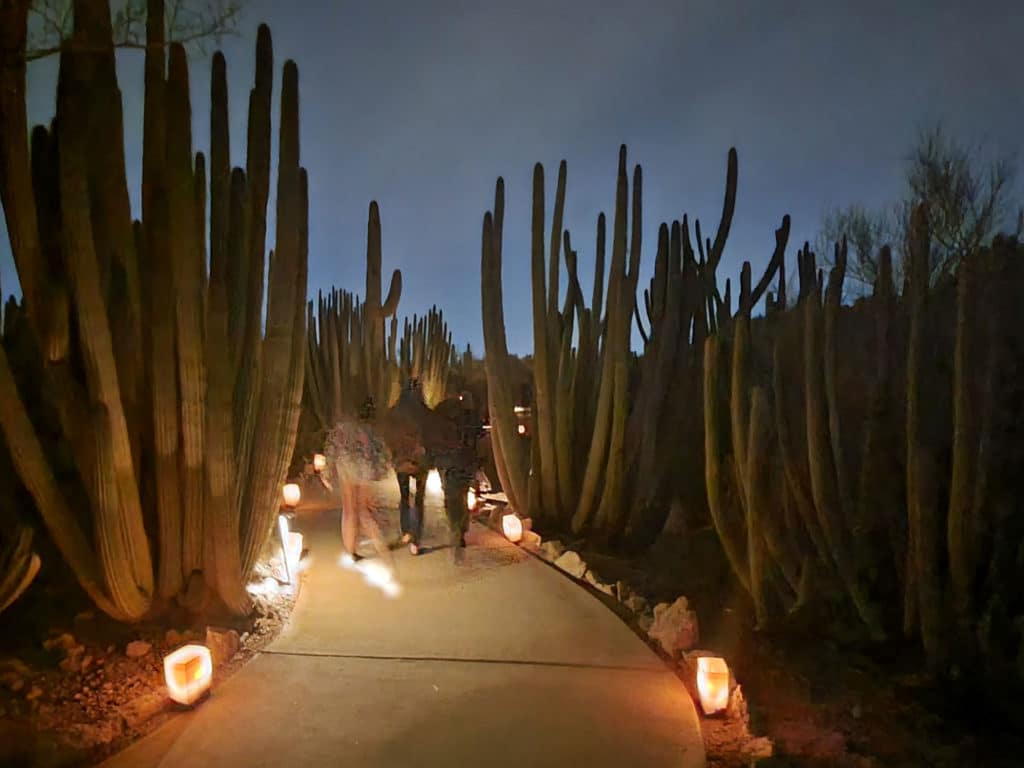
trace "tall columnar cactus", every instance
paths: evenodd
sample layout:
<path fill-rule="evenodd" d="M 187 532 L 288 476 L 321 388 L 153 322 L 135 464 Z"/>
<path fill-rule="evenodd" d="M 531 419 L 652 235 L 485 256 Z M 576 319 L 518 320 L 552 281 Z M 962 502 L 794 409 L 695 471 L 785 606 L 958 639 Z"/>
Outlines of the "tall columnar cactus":
<path fill-rule="evenodd" d="M 367 397 L 372 397 L 378 408 L 386 409 L 397 399 L 400 385 L 400 361 L 397 354 L 397 309 L 401 294 L 402 282 L 400 269 L 393 272 L 387 298 L 381 302 L 381 266 L 382 258 L 380 212 L 376 201 L 370 203 L 367 236 L 366 293 L 362 302 L 351 293 L 334 289 L 326 296 L 319 296 L 315 307 L 311 300 L 306 311 L 307 332 L 306 345 L 306 400 L 311 404 L 321 429 L 327 429 L 345 415 L 355 413 Z M 392 318 L 390 332 L 385 333 L 388 318 Z"/>
<path fill-rule="evenodd" d="M 381 284 L 382 254 L 380 213 L 377 203 L 372 201 L 369 208 L 367 247 L 366 288 L 364 298 L 364 321 L 362 347 L 364 354 L 368 395 L 382 406 L 389 400 L 390 387 L 385 380 L 385 321 L 396 314 L 401 294 L 402 282 L 401 271 L 397 269 L 393 272 L 387 297 L 382 303 Z"/>
<path fill-rule="evenodd" d="M 62 53 L 55 136 L 40 127 L 34 133 L 34 172 L 29 177 L 27 144 L 9 129 L 25 125 L 24 66 L 2 67 L 5 85 L 0 112 L 0 150 L 10 171 L 0 179 L 0 195 L 11 226 L 12 243 L 44 382 L 43 396 L 57 414 L 61 435 L 37 434 L 37 415 L 28 407 L 0 348 L 0 428 L 15 466 L 52 537 L 85 590 L 101 609 L 118 619 L 137 620 L 158 606 L 152 600 L 177 598 L 198 609 L 211 593 L 236 614 L 249 608 L 244 582 L 276 516 L 279 489 L 295 438 L 304 364 L 307 201 L 305 174 L 298 166 L 297 70 L 285 64 L 276 255 L 271 264 L 266 339 L 261 331 L 266 192 L 269 169 L 269 117 L 272 59 L 268 29 L 260 28 L 257 47 L 257 83 L 250 103 L 249 173 L 230 167 L 225 66 L 219 54 L 213 60 L 211 177 L 208 196 L 204 157 L 191 151 L 188 71 L 183 48 L 171 45 L 169 74 L 165 69 L 162 2 L 148 1 L 142 221 L 130 224 L 121 142 L 121 121 L 107 3 L 84 0 L 74 3 L 75 34 Z M 75 479 L 57 481 L 49 452 L 63 452 L 69 445 L 95 534 L 89 535 L 69 508 Z M 2 8 L 3 36 L 14 63 L 25 53 L 24 6 L 5 3 Z M 204 241 L 207 203 L 210 211 L 210 273 Z M 149 541 L 143 519 L 156 519 L 155 542 Z M 142 477 L 153 477 L 152 492 L 140 488 Z"/>
<path fill-rule="evenodd" d="M 522 510 L 529 508 L 529 454 L 517 432 L 514 411 L 515 401 L 508 374 L 509 360 L 505 330 L 502 284 L 502 237 L 504 206 L 504 181 L 500 178 L 496 182 L 494 210 L 485 214 L 482 233 L 481 288 L 484 342 L 486 351 L 485 362 L 492 447 L 499 480 L 513 507 Z"/>

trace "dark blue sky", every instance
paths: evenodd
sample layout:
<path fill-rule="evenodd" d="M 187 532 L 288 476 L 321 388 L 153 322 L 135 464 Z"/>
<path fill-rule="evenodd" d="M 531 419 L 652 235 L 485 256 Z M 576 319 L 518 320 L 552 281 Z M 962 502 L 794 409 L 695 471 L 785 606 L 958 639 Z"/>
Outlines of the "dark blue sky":
<path fill-rule="evenodd" d="M 295 58 L 300 70 L 302 158 L 310 177 L 310 288 L 338 286 L 363 291 L 367 205 L 372 198 L 381 204 L 385 271 L 399 266 L 405 275 L 401 312 L 421 312 L 435 302 L 443 307 L 459 342 L 482 350 L 479 295 L 480 227 L 498 175 L 506 177 L 505 276 L 506 318 L 511 350 L 526 353 L 532 345 L 529 304 L 529 212 L 532 163 L 545 163 L 550 211 L 558 160 L 568 160 L 566 221 L 580 255 L 582 279 L 591 282 L 596 214 L 613 206 L 617 147 L 626 142 L 630 161 L 644 166 L 645 272 L 651 268 L 658 223 L 688 212 L 712 231 L 720 213 L 727 149 L 738 147 L 739 189 L 735 220 L 720 275 L 735 275 L 745 258 L 761 268 L 773 249 L 773 231 L 785 212 L 793 215 L 793 246 L 815 236 L 823 211 L 837 204 L 883 205 L 900 193 L 903 157 L 918 131 L 940 119 L 955 136 L 1013 153 L 1024 135 L 1024 83 L 1019 56 L 1024 20 L 1019 0 L 980 2 L 690 2 L 662 0 L 516 0 L 512 2 L 251 0 L 236 38 L 225 39 L 232 114 L 232 162 L 243 165 L 245 112 L 252 75 L 256 24 L 265 20 L 273 29 L 276 95 L 284 59 Z M 130 176 L 136 212 L 141 148 L 142 55 L 130 52 L 120 58 Z M 208 148 L 209 58 L 192 57 L 195 147 Z M 53 112 L 55 60 L 31 65 L 30 120 L 47 121 Z M 5 230 L 0 221 L 0 263 L 5 293 L 16 287 Z"/>

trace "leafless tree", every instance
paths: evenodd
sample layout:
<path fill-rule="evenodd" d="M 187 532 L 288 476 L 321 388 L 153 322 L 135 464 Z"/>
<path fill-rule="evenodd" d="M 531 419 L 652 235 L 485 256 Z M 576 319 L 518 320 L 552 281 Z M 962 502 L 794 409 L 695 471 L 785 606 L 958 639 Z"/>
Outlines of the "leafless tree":
<path fill-rule="evenodd" d="M 933 280 L 954 270 L 964 257 L 992 238 L 1008 221 L 1011 211 L 1009 196 L 1013 183 L 1015 169 L 1010 157 L 1004 156 L 988 158 L 982 147 L 964 145 L 947 135 L 940 125 L 921 134 L 907 161 L 907 194 L 900 208 L 900 229 L 905 235 L 909 230 L 909 216 L 914 207 L 922 202 L 928 204 L 930 237 L 932 243 L 931 266 Z"/>
<path fill-rule="evenodd" d="M 217 43 L 225 36 L 234 33 L 241 14 L 243 0 L 168 0 L 165 11 L 166 27 L 165 38 L 168 44 L 177 42 L 202 48 L 211 40 Z M 73 0 L 33 0 L 30 11 L 29 36 L 26 58 L 31 61 L 59 53 L 61 44 L 70 37 L 73 29 Z M 111 17 L 115 48 L 145 49 L 146 0 L 112 0 Z"/>
<path fill-rule="evenodd" d="M 848 268 L 850 298 L 870 292 L 876 276 L 878 249 L 885 244 L 891 245 L 896 282 L 900 284 L 909 231 L 910 214 L 920 203 L 928 203 L 931 246 L 931 281 L 953 272 L 965 256 L 988 241 L 1010 223 L 1014 207 L 1010 198 L 1014 177 L 1014 160 L 1008 155 L 993 156 L 980 145 L 970 146 L 957 142 L 938 125 L 921 133 L 906 159 L 906 187 L 902 198 L 888 209 L 873 210 L 857 205 L 834 209 L 825 216 L 817 244 L 826 264 L 830 263 L 833 244 L 845 236 L 851 256 Z M 1015 225 L 1019 235 L 1024 226 L 1020 217 Z"/>
<path fill-rule="evenodd" d="M 826 214 L 816 245 L 825 263 L 831 264 L 834 244 L 846 237 L 848 247 L 847 286 L 848 298 L 855 298 L 870 292 L 877 277 L 877 255 L 880 248 L 884 245 L 902 241 L 902 234 L 899 230 L 899 221 L 896 216 L 885 210 L 876 211 L 855 203 L 845 208 L 836 208 Z"/>

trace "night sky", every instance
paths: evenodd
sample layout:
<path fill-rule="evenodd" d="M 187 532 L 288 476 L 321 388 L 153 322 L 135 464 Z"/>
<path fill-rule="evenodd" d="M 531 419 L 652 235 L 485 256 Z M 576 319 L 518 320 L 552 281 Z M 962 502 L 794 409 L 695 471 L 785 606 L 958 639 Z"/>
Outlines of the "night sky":
<path fill-rule="evenodd" d="M 651 270 L 658 223 L 689 213 L 712 235 L 720 214 L 728 148 L 739 150 L 739 202 L 719 278 L 736 275 L 744 258 L 762 270 L 774 245 L 773 232 L 786 212 L 794 218 L 790 252 L 805 239 L 814 240 L 825 209 L 854 202 L 880 207 L 900 194 L 904 156 L 919 130 L 940 121 L 955 137 L 1015 153 L 1024 134 L 1024 77 L 1020 58 L 1024 21 L 1019 0 L 980 2 L 722 2 L 566 0 L 491 2 L 428 0 L 355 2 L 251 0 L 235 37 L 226 39 L 232 121 L 232 163 L 244 166 L 244 129 L 257 23 L 269 22 L 274 38 L 276 100 L 283 61 L 294 58 L 300 71 L 302 161 L 310 178 L 310 292 L 334 284 L 363 293 L 367 203 L 379 200 L 383 225 L 384 270 L 400 267 L 404 272 L 403 315 L 442 305 L 458 343 L 482 351 L 479 287 L 481 221 L 499 175 L 506 179 L 505 270 L 506 320 L 511 351 L 525 353 L 532 347 L 529 302 L 529 215 L 532 166 L 537 160 L 545 164 L 550 218 L 558 160 L 568 160 L 566 216 L 589 295 L 597 213 L 612 211 L 618 145 L 628 144 L 630 163 L 644 166 L 644 272 Z M 137 216 L 141 147 L 142 55 L 128 52 L 120 57 L 130 181 Z M 30 122 L 48 121 L 54 111 L 56 59 L 30 66 Z M 208 149 L 209 57 L 192 56 L 195 148 Z M 0 221 L 0 261 L 5 294 L 17 289 L 5 228 Z"/>

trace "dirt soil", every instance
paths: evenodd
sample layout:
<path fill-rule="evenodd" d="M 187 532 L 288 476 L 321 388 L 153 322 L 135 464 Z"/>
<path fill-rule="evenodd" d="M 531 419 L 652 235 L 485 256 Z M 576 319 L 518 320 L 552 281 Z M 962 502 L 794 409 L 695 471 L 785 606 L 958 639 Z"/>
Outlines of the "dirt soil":
<path fill-rule="evenodd" d="M 277 636 L 291 610 L 295 597 L 289 588 L 254 596 L 256 609 L 251 617 L 238 621 L 190 618 L 183 612 L 168 612 L 159 620 L 132 625 L 118 624 L 93 609 L 65 572 L 43 574 L 29 592 L 0 616 L 0 766 L 66 767 L 95 765 L 173 717 L 181 708 L 169 699 L 163 677 L 162 658 L 169 651 L 191 640 L 210 645 L 214 658 L 213 690 Z"/>
<path fill-rule="evenodd" d="M 701 648 L 721 653 L 728 660 L 742 691 L 741 711 L 730 718 L 701 718 L 709 766 L 720 768 L 795 766 L 805 767 L 874 768 L 991 766 L 995 768 L 1024 765 L 1024 706 L 1021 691 L 936 681 L 923 673 L 918 649 L 894 644 L 879 648 L 866 645 L 852 622 L 821 607 L 812 608 L 775 626 L 755 631 L 752 608 L 732 578 L 713 531 L 704 530 L 681 536 L 664 535 L 643 557 L 624 557 L 583 550 L 584 560 L 605 581 L 622 581 L 653 604 L 686 596 L 699 618 Z"/>

